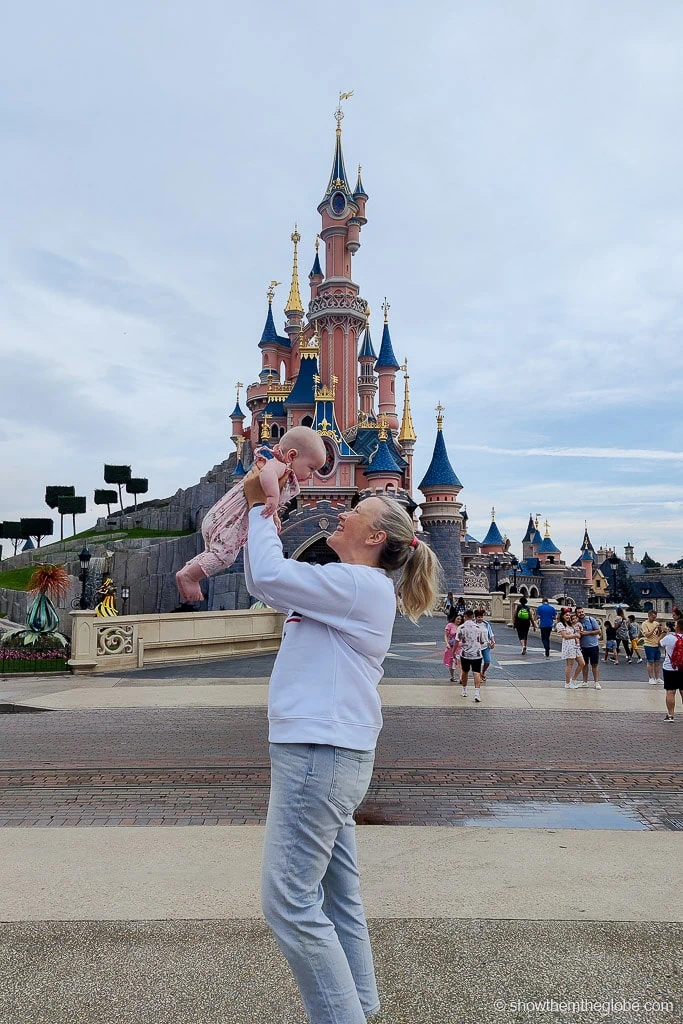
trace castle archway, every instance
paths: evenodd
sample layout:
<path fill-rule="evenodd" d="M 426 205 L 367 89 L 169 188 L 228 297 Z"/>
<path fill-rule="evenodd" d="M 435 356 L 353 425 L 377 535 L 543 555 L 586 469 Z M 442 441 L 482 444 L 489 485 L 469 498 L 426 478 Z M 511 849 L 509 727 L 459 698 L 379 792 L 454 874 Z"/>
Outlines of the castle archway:
<path fill-rule="evenodd" d="M 329 534 L 321 532 L 306 541 L 290 555 L 296 560 L 309 563 L 322 565 L 340 561 L 335 552 L 327 545 L 326 541 Z"/>

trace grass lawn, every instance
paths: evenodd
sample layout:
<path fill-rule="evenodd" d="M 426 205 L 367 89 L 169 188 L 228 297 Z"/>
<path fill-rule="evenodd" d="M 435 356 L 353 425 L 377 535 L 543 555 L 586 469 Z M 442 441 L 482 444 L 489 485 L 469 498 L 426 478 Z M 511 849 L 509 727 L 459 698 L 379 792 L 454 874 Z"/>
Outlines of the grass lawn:
<path fill-rule="evenodd" d="M 26 566 L 21 568 L 0 572 L 0 588 L 4 588 L 21 591 L 26 591 L 29 580 L 36 566 Z"/>
<path fill-rule="evenodd" d="M 82 539 L 111 540 L 130 538 L 160 538 L 191 535 L 195 530 L 165 531 L 153 530 L 144 528 L 122 529 L 103 531 L 94 527 L 85 531 L 65 537 L 65 542 Z M 52 541 L 51 544 L 43 544 L 39 550 L 48 550 L 56 543 L 62 543 L 58 541 Z"/>

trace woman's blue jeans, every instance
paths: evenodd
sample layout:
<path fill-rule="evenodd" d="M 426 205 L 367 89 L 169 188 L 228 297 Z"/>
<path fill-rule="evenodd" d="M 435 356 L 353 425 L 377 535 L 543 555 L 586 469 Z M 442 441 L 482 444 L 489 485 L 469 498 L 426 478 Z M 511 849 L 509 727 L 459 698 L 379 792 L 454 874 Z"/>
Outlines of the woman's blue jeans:
<path fill-rule="evenodd" d="M 264 842 L 262 876 L 262 907 L 266 919 L 295 976 L 311 1024 L 365 1024 L 366 1016 L 379 1011 L 379 1001 L 367 925 L 361 901 L 353 813 L 367 792 L 374 764 L 374 751 L 359 751 L 318 744 L 270 744 L 271 786 Z"/>

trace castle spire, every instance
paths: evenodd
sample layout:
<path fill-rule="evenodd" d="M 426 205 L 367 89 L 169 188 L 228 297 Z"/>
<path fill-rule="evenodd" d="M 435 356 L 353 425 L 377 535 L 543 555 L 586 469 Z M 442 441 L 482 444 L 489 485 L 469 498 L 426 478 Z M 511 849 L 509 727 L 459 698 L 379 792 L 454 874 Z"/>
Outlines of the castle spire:
<path fill-rule="evenodd" d="M 360 197 L 364 198 L 368 198 L 368 197 L 363 185 L 361 175 L 361 166 L 359 163 L 358 167 L 358 171 L 357 182 L 353 194 L 355 199 L 356 198 Z"/>
<path fill-rule="evenodd" d="M 315 240 L 315 257 L 313 265 L 309 275 L 309 279 L 319 276 L 320 278 L 324 277 L 319 258 L 319 250 L 320 236 L 318 233 Z"/>
<path fill-rule="evenodd" d="M 303 307 L 299 289 L 298 274 L 298 247 L 301 237 L 295 223 L 295 229 L 291 236 L 291 240 L 294 244 L 293 265 L 291 287 L 288 302 L 285 308 L 285 313 L 303 313 Z"/>
<path fill-rule="evenodd" d="M 431 461 L 426 473 L 419 485 L 419 489 L 424 491 L 424 487 L 441 489 L 446 488 L 449 493 L 453 489 L 460 490 L 462 486 L 453 469 L 448 456 L 443 435 L 443 414 L 445 410 L 440 401 L 436 407 L 437 417 L 437 434 Z"/>
<path fill-rule="evenodd" d="M 347 179 L 341 142 L 342 129 L 341 124 L 344 114 L 341 104 L 343 100 L 350 98 L 353 94 L 353 90 L 346 93 L 340 93 L 339 103 L 335 113 L 337 123 L 334 158 L 328 186 L 325 193 L 324 199 L 336 191 L 342 191 L 351 198 L 352 194 Z"/>
<path fill-rule="evenodd" d="M 404 403 L 402 421 L 398 437 L 399 441 L 403 443 L 407 441 L 416 441 L 417 437 L 412 419 L 410 406 L 409 387 L 409 378 L 407 360 L 406 356 L 403 364 L 400 368 L 404 375 Z"/>

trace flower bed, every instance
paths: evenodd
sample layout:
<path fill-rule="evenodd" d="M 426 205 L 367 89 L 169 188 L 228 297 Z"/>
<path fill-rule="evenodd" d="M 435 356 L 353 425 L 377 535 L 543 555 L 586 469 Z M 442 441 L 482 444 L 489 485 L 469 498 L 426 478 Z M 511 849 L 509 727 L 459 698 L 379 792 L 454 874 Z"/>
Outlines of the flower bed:
<path fill-rule="evenodd" d="M 23 637 L 11 636 L 4 641 L 0 637 L 0 675 L 17 673 L 69 672 L 68 660 L 70 656 L 70 645 L 65 647 L 55 641 L 55 637 L 48 634 L 32 644 L 24 644 Z"/>

